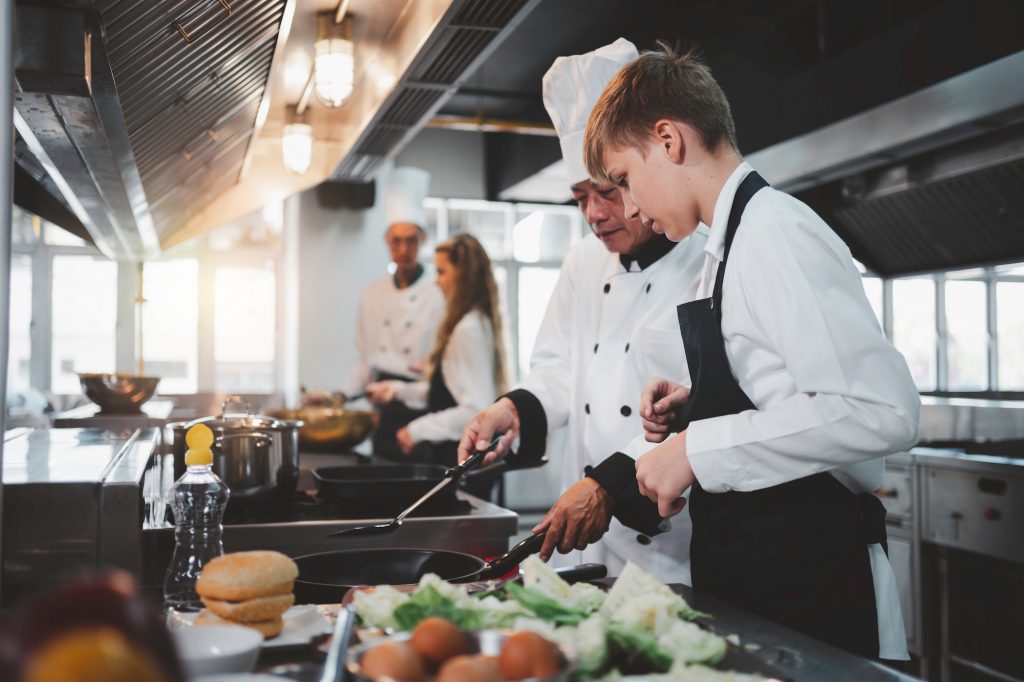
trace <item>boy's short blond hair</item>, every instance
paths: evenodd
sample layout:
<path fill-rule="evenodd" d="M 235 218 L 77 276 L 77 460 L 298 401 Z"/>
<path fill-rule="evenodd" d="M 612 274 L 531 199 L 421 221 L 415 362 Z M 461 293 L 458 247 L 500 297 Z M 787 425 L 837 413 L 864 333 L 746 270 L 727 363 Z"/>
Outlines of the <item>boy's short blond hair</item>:
<path fill-rule="evenodd" d="M 713 152 L 723 143 L 737 149 L 735 128 L 728 100 L 708 68 L 691 52 L 684 54 L 660 41 L 659 50 L 643 52 L 637 59 L 623 67 L 604 89 L 590 116 L 584 138 L 584 153 L 587 170 L 591 177 L 604 182 L 612 182 L 603 169 L 605 151 L 632 146 L 643 150 L 655 123 L 664 118 L 689 124 L 698 132 L 702 145 Z"/>

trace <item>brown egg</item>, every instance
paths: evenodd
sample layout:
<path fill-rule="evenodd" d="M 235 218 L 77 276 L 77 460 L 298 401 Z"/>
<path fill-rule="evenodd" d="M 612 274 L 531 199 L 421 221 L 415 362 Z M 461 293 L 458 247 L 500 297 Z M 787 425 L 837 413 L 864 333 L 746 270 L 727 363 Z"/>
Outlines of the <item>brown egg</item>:
<path fill-rule="evenodd" d="M 459 655 L 448 660 L 441 668 L 434 682 L 499 682 L 500 678 L 497 670 L 479 656 Z"/>
<path fill-rule="evenodd" d="M 465 637 L 461 630 L 451 622 L 445 619 L 437 617 L 433 617 L 422 620 L 414 629 L 409 643 L 431 668 L 439 666 L 450 658 L 467 652 L 469 648 Z"/>
<path fill-rule="evenodd" d="M 499 671 L 503 680 L 516 680 L 554 675 L 560 670 L 561 662 L 557 646 L 534 632 L 524 631 L 514 633 L 506 640 L 499 656 Z"/>
<path fill-rule="evenodd" d="M 374 681 L 381 680 L 393 680 L 397 682 L 418 682 L 424 678 L 424 664 L 421 658 L 411 646 L 403 642 L 384 642 L 368 651 L 363 657 L 361 663 L 362 673 Z"/>

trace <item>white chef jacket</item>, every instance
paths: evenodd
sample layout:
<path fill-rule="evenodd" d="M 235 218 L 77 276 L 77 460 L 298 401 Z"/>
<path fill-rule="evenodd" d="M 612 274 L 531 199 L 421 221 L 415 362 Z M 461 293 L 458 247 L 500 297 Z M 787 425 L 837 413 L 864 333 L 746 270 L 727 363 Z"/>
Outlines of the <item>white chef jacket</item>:
<path fill-rule="evenodd" d="M 654 375 L 689 384 L 686 366 L 678 361 L 685 355 L 674 307 L 693 296 L 706 237 L 704 228 L 643 269 L 634 261 L 627 272 L 617 254 L 610 253 L 596 236 L 590 235 L 574 246 L 566 257 L 535 342 L 529 374 L 518 387 L 531 392 L 542 405 L 550 430 L 569 425 L 565 456 L 560 463 L 563 491 L 585 477 L 585 467 L 597 465 L 618 450 L 635 457 L 655 445 L 644 442 L 638 409 L 642 387 Z M 689 552 L 691 526 L 688 514 L 671 519 L 671 531 L 649 539 L 613 520 L 603 539 L 579 553 L 555 556 L 554 562 L 569 565 L 584 562 L 605 562 L 611 575 L 617 575 L 630 560 L 664 581 L 690 583 Z"/>
<path fill-rule="evenodd" d="M 498 393 L 494 378 L 495 362 L 495 339 L 490 321 L 478 310 L 471 310 L 455 326 L 442 356 L 441 368 L 443 381 L 457 404 L 452 407 L 425 415 L 411 422 L 408 427 L 412 440 L 417 443 L 425 441 L 434 442 L 460 440 L 465 425 L 473 416 L 493 403 Z M 411 408 L 426 408 L 430 381 L 418 381 L 398 385 L 396 397 Z"/>
<path fill-rule="evenodd" d="M 437 328 L 444 315 L 445 300 L 430 271 L 426 271 L 413 284 L 403 289 L 397 287 L 392 276 L 382 277 L 371 282 L 363 292 L 358 309 L 355 336 L 358 357 L 342 385 L 342 391 L 349 396 L 359 392 L 375 379 L 374 371 L 382 371 L 412 379 L 420 378 L 422 365 L 433 347 Z"/>
<path fill-rule="evenodd" d="M 861 277 L 844 242 L 805 203 L 767 187 L 756 193 L 747 205 L 734 238 L 724 278 L 721 327 L 728 361 L 737 382 L 757 409 L 690 423 L 686 439 L 687 455 L 699 483 L 708 492 L 759 490 L 827 470 L 855 494 L 874 491 L 882 482 L 885 455 L 912 447 L 916 443 L 920 404 L 919 395 L 904 358 L 884 337 L 864 291 Z M 879 626 L 881 658 L 908 659 L 895 576 L 880 544 L 869 546 Z M 752 168 L 744 162 L 728 178 L 716 202 L 697 298 L 710 298 L 724 250 L 727 222 L 737 187 Z"/>

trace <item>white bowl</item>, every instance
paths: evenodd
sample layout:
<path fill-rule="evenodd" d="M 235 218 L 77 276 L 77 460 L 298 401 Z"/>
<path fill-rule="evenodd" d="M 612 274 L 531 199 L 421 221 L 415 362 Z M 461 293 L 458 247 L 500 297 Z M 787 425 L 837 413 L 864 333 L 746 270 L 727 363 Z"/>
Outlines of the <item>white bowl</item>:
<path fill-rule="evenodd" d="M 193 677 L 218 673 L 244 673 L 251 672 L 256 663 L 264 637 L 254 629 L 232 625 L 204 625 L 185 628 L 173 631 L 178 654 L 188 676 Z"/>

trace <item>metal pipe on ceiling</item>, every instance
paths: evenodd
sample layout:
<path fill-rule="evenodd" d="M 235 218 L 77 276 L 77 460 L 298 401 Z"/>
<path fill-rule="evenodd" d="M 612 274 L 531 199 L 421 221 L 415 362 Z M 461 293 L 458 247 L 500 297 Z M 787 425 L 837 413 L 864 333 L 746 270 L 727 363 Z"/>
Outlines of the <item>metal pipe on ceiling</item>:
<path fill-rule="evenodd" d="M 434 128 L 475 132 L 502 133 L 556 137 L 557 133 L 552 125 L 521 121 L 486 118 L 466 117 L 447 115 L 436 115 L 427 121 L 427 127 Z"/>

